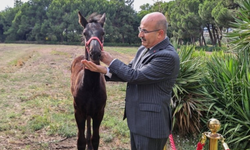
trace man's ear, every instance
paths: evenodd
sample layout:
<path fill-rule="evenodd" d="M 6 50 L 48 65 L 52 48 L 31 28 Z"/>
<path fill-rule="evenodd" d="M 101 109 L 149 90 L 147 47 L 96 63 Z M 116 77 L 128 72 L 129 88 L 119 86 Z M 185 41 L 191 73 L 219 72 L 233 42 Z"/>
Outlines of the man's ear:
<path fill-rule="evenodd" d="M 158 33 L 159 37 L 160 37 L 164 36 L 165 38 L 165 32 L 163 30 L 159 30 Z"/>

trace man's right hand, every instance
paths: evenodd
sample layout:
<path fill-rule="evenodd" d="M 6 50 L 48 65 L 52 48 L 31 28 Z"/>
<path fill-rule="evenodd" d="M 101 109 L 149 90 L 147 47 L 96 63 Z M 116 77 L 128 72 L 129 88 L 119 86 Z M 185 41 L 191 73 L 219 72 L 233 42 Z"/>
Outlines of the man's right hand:
<path fill-rule="evenodd" d="M 107 68 L 105 66 L 97 65 L 94 63 L 85 59 L 81 61 L 84 65 L 85 68 L 91 71 L 96 72 L 102 73 L 105 74 L 107 73 Z"/>
<path fill-rule="evenodd" d="M 104 51 L 102 51 L 101 57 L 101 61 L 108 66 L 110 65 L 110 64 L 114 59 L 108 52 Z"/>

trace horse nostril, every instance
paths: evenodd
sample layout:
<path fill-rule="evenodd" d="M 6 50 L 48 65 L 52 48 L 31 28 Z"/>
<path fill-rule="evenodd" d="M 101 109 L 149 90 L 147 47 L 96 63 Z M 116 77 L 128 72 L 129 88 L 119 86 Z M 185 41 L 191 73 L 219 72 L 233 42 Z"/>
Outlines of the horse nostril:
<path fill-rule="evenodd" d="M 99 52 L 93 51 L 88 55 L 92 58 L 90 59 L 96 60 L 100 60 L 101 56 L 101 53 Z"/>

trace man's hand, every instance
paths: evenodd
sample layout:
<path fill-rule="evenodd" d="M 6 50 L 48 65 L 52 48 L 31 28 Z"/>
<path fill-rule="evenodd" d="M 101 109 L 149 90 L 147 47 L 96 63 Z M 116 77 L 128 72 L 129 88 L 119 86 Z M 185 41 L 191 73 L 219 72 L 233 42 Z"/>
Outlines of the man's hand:
<path fill-rule="evenodd" d="M 108 66 L 109 66 L 113 59 L 114 59 L 108 52 L 104 51 L 102 51 L 101 57 L 101 61 Z"/>
<path fill-rule="evenodd" d="M 103 66 L 99 65 L 97 65 L 94 63 L 85 59 L 81 61 L 84 65 L 85 68 L 91 71 L 96 72 L 102 73 L 105 74 L 107 73 L 107 68 Z"/>

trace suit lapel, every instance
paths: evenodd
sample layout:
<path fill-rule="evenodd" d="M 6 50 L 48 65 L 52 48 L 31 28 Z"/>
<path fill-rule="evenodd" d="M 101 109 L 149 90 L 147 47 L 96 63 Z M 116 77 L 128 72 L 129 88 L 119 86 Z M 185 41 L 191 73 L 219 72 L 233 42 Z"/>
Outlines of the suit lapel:
<path fill-rule="evenodd" d="M 142 59 L 145 54 L 146 51 L 147 53 L 147 48 L 144 48 L 144 49 L 139 56 L 136 61 L 133 67 L 133 69 L 139 68 L 138 67 L 138 66 L 140 63 Z"/>
<path fill-rule="evenodd" d="M 133 64 L 133 69 L 135 69 L 139 67 L 146 58 L 147 58 L 154 53 L 155 53 L 163 49 L 164 49 L 170 44 L 168 36 L 167 38 L 163 40 L 163 41 L 159 43 L 151 49 L 144 55 L 144 54 L 147 50 L 148 49 L 144 48 L 139 56 L 139 58 L 138 56 L 134 65 Z"/>

